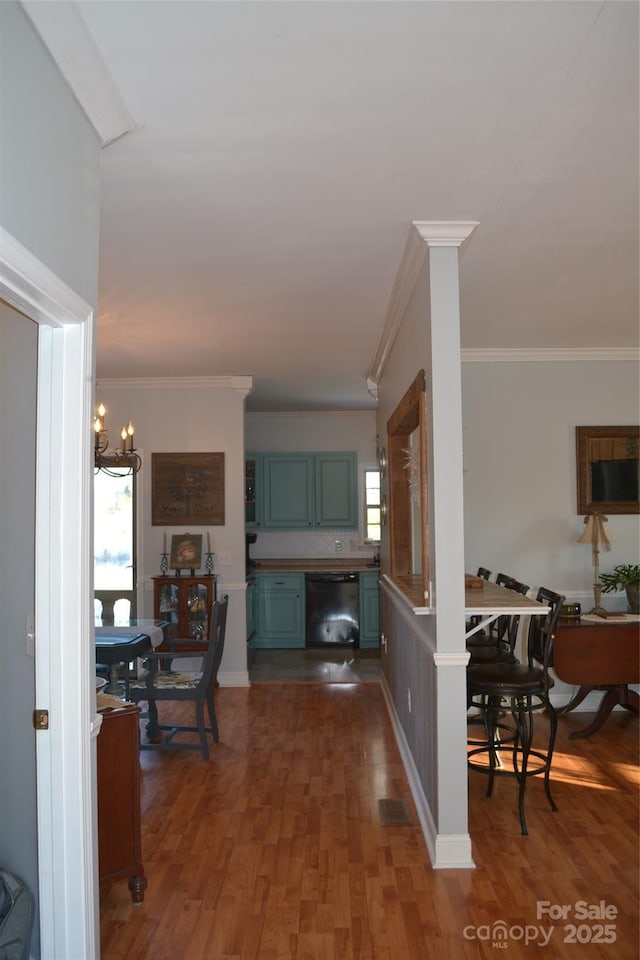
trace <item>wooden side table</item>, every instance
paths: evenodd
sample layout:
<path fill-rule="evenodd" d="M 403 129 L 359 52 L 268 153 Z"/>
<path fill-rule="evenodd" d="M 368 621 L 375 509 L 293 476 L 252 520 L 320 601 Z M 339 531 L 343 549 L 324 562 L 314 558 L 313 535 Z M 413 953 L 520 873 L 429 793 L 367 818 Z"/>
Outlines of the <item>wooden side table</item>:
<path fill-rule="evenodd" d="M 97 739 L 98 848 L 99 852 L 99 879 L 101 884 L 127 878 L 133 902 L 142 903 L 147 884 L 141 854 L 140 766 L 139 761 L 139 708 L 133 704 L 119 709 L 102 711 L 103 720 Z"/>

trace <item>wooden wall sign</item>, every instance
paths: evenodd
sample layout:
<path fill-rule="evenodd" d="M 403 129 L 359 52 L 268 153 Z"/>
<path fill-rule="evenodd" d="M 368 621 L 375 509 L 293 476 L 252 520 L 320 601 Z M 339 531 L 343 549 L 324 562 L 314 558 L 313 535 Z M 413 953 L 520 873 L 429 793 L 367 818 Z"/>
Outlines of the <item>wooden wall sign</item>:
<path fill-rule="evenodd" d="M 176 525 L 183 526 L 187 523 L 192 526 L 225 525 L 224 476 L 224 453 L 152 453 L 152 525 Z"/>

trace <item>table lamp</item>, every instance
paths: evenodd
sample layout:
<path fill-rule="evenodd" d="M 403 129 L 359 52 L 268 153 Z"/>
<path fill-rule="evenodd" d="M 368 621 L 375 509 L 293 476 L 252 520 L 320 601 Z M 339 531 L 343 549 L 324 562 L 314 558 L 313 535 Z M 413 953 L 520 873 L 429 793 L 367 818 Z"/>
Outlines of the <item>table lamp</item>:
<path fill-rule="evenodd" d="M 608 518 L 601 513 L 595 512 L 584 517 L 585 529 L 578 542 L 592 544 L 592 558 L 594 569 L 594 607 L 588 612 L 604 618 L 609 616 L 608 612 L 601 606 L 601 596 L 602 590 L 599 578 L 599 550 L 601 545 L 608 551 L 613 540 L 605 526 Z"/>

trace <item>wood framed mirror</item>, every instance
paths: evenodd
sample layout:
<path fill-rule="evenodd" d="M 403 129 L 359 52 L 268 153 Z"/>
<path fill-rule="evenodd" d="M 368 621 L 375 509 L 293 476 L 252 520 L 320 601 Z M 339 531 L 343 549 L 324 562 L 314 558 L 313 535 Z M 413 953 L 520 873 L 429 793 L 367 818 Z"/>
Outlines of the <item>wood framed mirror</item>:
<path fill-rule="evenodd" d="M 577 512 L 581 515 L 597 512 L 608 514 L 640 514 L 639 460 L 640 450 L 640 426 L 576 426 L 577 505 Z"/>
<path fill-rule="evenodd" d="M 426 383 L 424 370 L 421 370 L 404 395 L 387 423 L 387 450 L 389 485 L 390 575 L 405 585 L 411 594 L 419 596 L 420 602 L 428 602 L 428 586 L 429 580 L 428 557 L 427 451 L 426 436 Z"/>

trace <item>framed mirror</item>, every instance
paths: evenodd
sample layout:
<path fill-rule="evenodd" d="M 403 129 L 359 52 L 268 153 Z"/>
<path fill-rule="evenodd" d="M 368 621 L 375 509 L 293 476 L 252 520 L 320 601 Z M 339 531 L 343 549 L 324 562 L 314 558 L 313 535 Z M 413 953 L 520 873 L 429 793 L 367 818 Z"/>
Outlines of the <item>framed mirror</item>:
<path fill-rule="evenodd" d="M 577 512 L 581 515 L 596 512 L 607 514 L 640 514 L 639 460 L 640 452 L 640 426 L 576 426 L 577 503 Z"/>
<path fill-rule="evenodd" d="M 425 372 L 421 370 L 399 403 L 387 424 L 387 453 L 389 480 L 390 562 L 391 576 L 404 581 L 420 596 L 421 602 L 428 601 L 428 584 L 429 578 L 428 559 L 427 473 L 426 432 Z"/>

